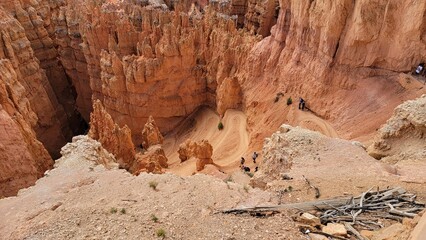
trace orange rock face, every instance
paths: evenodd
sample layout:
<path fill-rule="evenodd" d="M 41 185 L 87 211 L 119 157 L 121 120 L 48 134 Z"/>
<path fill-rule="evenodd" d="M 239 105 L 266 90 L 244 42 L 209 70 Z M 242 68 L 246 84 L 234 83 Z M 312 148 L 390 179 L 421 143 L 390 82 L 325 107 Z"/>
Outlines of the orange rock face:
<path fill-rule="evenodd" d="M 106 150 L 113 154 L 116 158 L 121 168 L 129 169 L 132 166 L 135 159 L 135 151 L 131 136 L 131 130 L 126 126 L 122 127 L 122 128 L 117 125 L 106 111 L 99 100 L 94 102 L 93 111 L 91 115 L 90 128 L 88 135 L 92 138 L 99 141 Z"/>
<path fill-rule="evenodd" d="M 0 6 L 4 8 L 0 11 L 2 35 L 3 40 L 0 47 L 0 59 L 9 59 L 18 75 L 18 79 L 29 94 L 27 96 L 33 110 L 37 117 L 37 122 L 31 124 L 39 139 L 54 158 L 59 157 L 59 149 L 72 137 L 73 131 L 78 128 L 80 115 L 74 108 L 75 103 L 72 88 L 68 81 L 64 71 L 58 60 L 58 54 L 55 47 L 53 39 L 55 34 L 53 25 L 51 22 L 51 7 L 48 1 L 44 0 L 38 1 L 25 1 L 1 1 Z"/>
<path fill-rule="evenodd" d="M 234 74 L 237 66 L 257 39 L 246 32 L 238 32 L 234 21 L 228 17 L 216 15 L 213 11 L 207 9 L 203 17 L 195 13 L 191 15 L 184 12 L 164 11 L 161 7 L 154 5 L 145 6 L 132 4 L 127 1 L 122 3 L 97 5 L 91 3 L 81 4 L 83 0 L 69 0 L 54 17 L 57 22 L 61 22 L 61 37 L 57 39 L 60 46 L 60 57 L 78 92 L 81 85 L 81 96 L 91 96 L 95 99 L 100 99 L 115 121 L 120 125 L 126 124 L 132 130 L 134 142 L 142 142 L 142 133 L 143 125 L 139 122 L 146 122 L 151 114 L 163 133 L 172 129 L 181 121 L 201 105 L 216 106 L 216 90 L 226 79 Z M 89 101 L 77 99 L 77 105 L 82 108 L 83 116 L 90 111 Z M 190 4 L 182 3 L 182 6 L 173 7 L 188 12 Z M 236 104 L 233 99 L 228 105 L 242 105 L 240 97 Z M 86 66 L 87 77 L 84 70 L 77 70 L 77 66 Z M 71 22 L 76 23 L 66 29 L 64 25 Z M 85 60 L 79 58 L 82 52 Z"/>
<path fill-rule="evenodd" d="M 38 178 L 53 165 L 53 161 L 44 147 L 37 139 L 31 124 L 36 124 L 37 120 L 37 116 L 32 109 L 29 100 L 26 96 L 27 92 L 23 85 L 18 80 L 18 76 L 11 62 L 4 59 L 0 61 L 0 174 L 0 198 L 2 197 L 15 195 L 20 188 L 27 187 L 33 185 Z"/>
<path fill-rule="evenodd" d="M 237 75 L 243 94 L 244 108 L 248 116 L 249 130 L 258 141 L 251 143 L 260 146 L 266 133 L 271 133 L 286 121 L 289 108 L 282 102 L 274 103 L 274 96 L 281 91 L 284 95 L 284 99 L 302 97 L 306 100 L 308 108 L 318 115 L 332 123 L 341 137 L 349 139 L 360 138 L 364 140 L 372 135 L 377 128 L 390 116 L 394 108 L 403 101 L 419 96 L 426 91 L 420 88 L 419 82 L 406 73 L 418 64 L 426 60 L 426 43 L 420 23 L 424 22 L 423 15 L 426 3 L 414 4 L 407 0 L 389 3 L 385 1 L 341 1 L 313 1 L 279 0 L 280 9 L 277 23 L 271 30 L 271 36 L 265 38 L 253 47 L 244 66 L 239 67 Z M 257 102 L 256 108 L 251 104 Z M 406 81 L 411 84 L 400 84 Z"/>
<path fill-rule="evenodd" d="M 156 146 L 151 146 L 147 151 L 142 154 L 137 154 L 136 156 L 136 160 L 131 169 L 130 170 L 133 174 L 138 175 L 142 172 L 163 173 L 164 171 L 163 169 L 168 167 L 167 160 L 167 158 L 164 151 L 161 147 L 161 145 L 154 145 Z"/>
<path fill-rule="evenodd" d="M 199 142 L 195 142 L 189 139 L 182 143 L 179 147 L 179 151 L 178 149 L 179 157 L 182 162 L 192 157 L 196 157 L 196 167 L 197 171 L 199 171 L 203 170 L 205 165 L 208 164 L 213 164 L 213 161 L 211 157 L 213 153 L 213 149 L 212 147 L 207 140 L 203 140 Z"/>
<path fill-rule="evenodd" d="M 159 144 L 163 144 L 164 139 L 155 122 L 153 117 L 151 115 L 144 127 L 143 131 L 142 132 L 142 146 L 146 149 L 147 149 L 151 146 Z"/>
<path fill-rule="evenodd" d="M 91 126 L 88 136 L 99 141 L 105 149 L 114 155 L 120 167 L 125 169 L 137 175 L 143 172 L 163 173 L 163 168 L 168 168 L 167 159 L 161 145 L 150 145 L 146 152 L 142 153 L 137 153 L 132 140 L 131 130 L 126 125 L 123 127 L 118 126 L 113 120 L 100 101 L 96 100 L 93 107 L 93 111 L 91 115 Z M 151 121 L 147 122 L 147 131 L 144 132 L 148 133 L 151 130 L 158 130 L 153 119 L 151 117 Z M 156 142 L 160 142 L 160 135 L 156 135 L 157 138 L 152 137 L 152 134 L 146 134 L 149 138 L 148 143 L 152 144 Z M 156 133 L 156 131 L 152 131 L 151 133 Z"/>

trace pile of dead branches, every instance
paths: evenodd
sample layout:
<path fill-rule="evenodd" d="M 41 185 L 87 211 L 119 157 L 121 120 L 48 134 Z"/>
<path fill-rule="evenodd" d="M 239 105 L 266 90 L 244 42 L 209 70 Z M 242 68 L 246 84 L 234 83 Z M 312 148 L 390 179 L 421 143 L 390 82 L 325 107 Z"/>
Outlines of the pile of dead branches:
<path fill-rule="evenodd" d="M 425 204 L 416 201 L 416 195 L 408 193 L 402 188 L 397 187 L 390 189 L 372 191 L 372 188 L 357 197 L 348 197 L 308 202 L 294 203 L 272 206 L 263 206 L 239 208 L 223 210 L 220 213 L 231 214 L 242 214 L 247 213 L 253 216 L 263 217 L 291 209 L 298 210 L 299 216 L 294 219 L 305 224 L 299 226 L 301 231 L 305 233 L 314 233 L 319 234 L 336 239 L 347 239 L 346 236 L 338 236 L 323 232 L 321 229 L 330 223 L 336 223 L 344 226 L 344 228 L 358 239 L 365 240 L 366 238 L 362 236 L 358 230 L 376 230 L 384 227 L 385 219 L 402 222 L 404 217 L 413 218 L 419 212 L 425 208 Z M 310 212 L 314 213 L 308 221 L 305 221 L 299 217 L 304 213 Z"/>
<path fill-rule="evenodd" d="M 379 219 L 391 219 L 401 222 L 404 217 L 414 218 L 418 212 L 425 208 L 425 204 L 416 201 L 416 195 L 408 193 L 402 188 L 397 188 L 371 192 L 371 189 L 363 193 L 358 197 L 350 199 L 347 203 L 340 206 L 330 206 L 331 209 L 323 210 L 319 217 L 323 225 L 329 222 L 348 222 L 352 225 L 358 226 L 359 229 L 373 230 L 384 227 L 380 222 Z"/>

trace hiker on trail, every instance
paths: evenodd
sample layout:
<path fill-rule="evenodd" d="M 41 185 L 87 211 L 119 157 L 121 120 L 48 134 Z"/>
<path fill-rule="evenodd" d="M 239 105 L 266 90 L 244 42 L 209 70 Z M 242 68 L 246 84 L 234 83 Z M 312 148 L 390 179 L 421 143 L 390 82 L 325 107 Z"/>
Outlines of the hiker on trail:
<path fill-rule="evenodd" d="M 257 172 L 258 170 L 258 166 L 256 166 L 254 172 Z"/>
<path fill-rule="evenodd" d="M 241 158 L 240 162 L 243 167 L 245 162 L 245 161 L 244 157 L 241 157 Z"/>
<path fill-rule="evenodd" d="M 420 63 L 416 69 L 415 72 L 416 76 L 417 75 L 421 74 L 424 69 L 424 63 Z"/>
<path fill-rule="evenodd" d="M 258 155 L 255 151 L 252 156 L 253 162 L 256 163 L 256 159 L 258 156 Z"/>
<path fill-rule="evenodd" d="M 301 109 L 303 111 L 305 108 L 305 100 L 300 97 L 299 100 L 299 109 Z"/>

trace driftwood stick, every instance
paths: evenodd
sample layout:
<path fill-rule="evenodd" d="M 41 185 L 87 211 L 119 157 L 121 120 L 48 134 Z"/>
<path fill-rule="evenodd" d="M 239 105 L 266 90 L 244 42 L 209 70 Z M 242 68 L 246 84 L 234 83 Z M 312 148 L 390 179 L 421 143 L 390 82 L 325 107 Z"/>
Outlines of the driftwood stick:
<path fill-rule="evenodd" d="M 315 197 L 318 198 L 320 197 L 320 193 L 319 188 L 311 184 L 309 180 L 303 175 L 302 176 L 309 186 L 315 190 Z"/>
<path fill-rule="evenodd" d="M 394 209 L 392 209 L 388 212 L 391 214 L 402 216 L 406 217 L 413 218 L 416 216 L 417 216 L 417 214 L 405 212 Z"/>
<path fill-rule="evenodd" d="M 390 208 L 389 213 L 391 214 L 407 217 L 413 218 L 418 214 L 409 213 L 405 212 L 395 209 L 393 205 L 389 204 L 387 204 L 389 207 Z"/>
<path fill-rule="evenodd" d="M 350 232 L 358 238 L 356 239 L 363 240 L 369 240 L 363 236 L 354 228 L 353 228 L 351 224 L 345 222 L 344 225 L 347 231 Z"/>

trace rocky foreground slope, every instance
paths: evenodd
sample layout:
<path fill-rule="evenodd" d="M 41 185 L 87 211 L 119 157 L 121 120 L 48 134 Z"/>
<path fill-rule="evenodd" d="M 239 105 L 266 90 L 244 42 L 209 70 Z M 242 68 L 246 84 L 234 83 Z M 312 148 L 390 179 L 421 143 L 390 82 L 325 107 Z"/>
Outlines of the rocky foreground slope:
<path fill-rule="evenodd" d="M 238 216 L 215 214 L 217 210 L 239 206 L 251 206 L 259 204 L 273 204 L 277 202 L 270 193 L 232 182 L 227 182 L 202 174 L 184 178 L 170 174 L 155 175 L 143 173 L 138 176 L 132 175 L 126 171 L 117 169 L 114 157 L 102 148 L 98 142 L 83 136 L 79 136 L 62 149 L 63 157 L 56 162 L 55 168 L 48 172 L 33 187 L 23 190 L 15 197 L 0 200 L 0 239 L 81 239 L 85 238 L 128 239 L 159 239 L 156 232 L 163 228 L 167 239 L 304 239 L 298 231 L 291 219 L 281 214 L 266 218 L 253 218 L 249 216 Z M 107 170 L 98 163 L 106 164 L 111 170 Z"/>
<path fill-rule="evenodd" d="M 1 124 L 15 133 L 13 138 L 3 133 L 0 137 L 2 162 L 0 184 L 3 196 L 14 195 L 19 188 L 28 186 L 47 169 L 52 166 L 52 158 L 59 158 L 59 149 L 75 134 L 86 132 L 93 101 L 99 99 L 108 113 L 121 129 L 126 124 L 132 132 L 132 140 L 137 147 L 142 141 L 142 130 L 150 115 L 154 116 L 162 134 L 168 132 L 201 106 L 210 106 L 220 114 L 231 108 L 243 110 L 247 116 L 250 135 L 250 149 L 260 149 L 264 138 L 288 120 L 291 108 L 286 105 L 287 98 L 305 97 L 309 110 L 331 123 L 339 135 L 345 138 L 367 140 L 391 114 L 393 108 L 405 100 L 417 97 L 426 92 L 419 78 L 409 75 L 412 68 L 426 59 L 425 24 L 424 15 L 426 3 L 412 4 L 411 0 L 393 1 L 325 1 L 295 0 L 265 1 L 248 0 L 220 1 L 192 1 L 40 0 L 0 1 L 1 30 L 0 55 L 1 86 L 0 99 L 2 118 Z M 22 154 L 17 159 L 14 146 Z"/>

